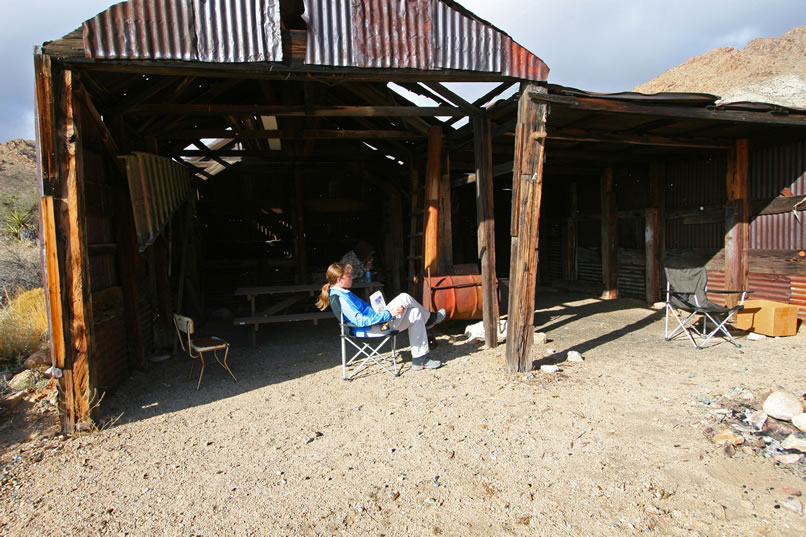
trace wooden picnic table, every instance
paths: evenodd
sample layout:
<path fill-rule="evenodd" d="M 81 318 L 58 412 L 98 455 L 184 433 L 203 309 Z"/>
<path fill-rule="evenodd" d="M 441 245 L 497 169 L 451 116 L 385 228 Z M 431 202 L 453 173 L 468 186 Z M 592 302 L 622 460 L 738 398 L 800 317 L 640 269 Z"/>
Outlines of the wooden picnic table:
<path fill-rule="evenodd" d="M 302 313 L 286 313 L 289 307 L 306 299 L 315 297 L 321 290 L 324 283 L 316 284 L 299 284 L 241 287 L 237 288 L 234 294 L 238 296 L 246 296 L 250 305 L 250 317 L 236 317 L 233 321 L 233 325 L 252 325 L 252 345 L 256 345 L 256 335 L 260 325 L 265 324 L 282 322 L 305 321 L 310 320 L 317 324 L 318 320 L 333 317 L 332 313 L 327 311 Z M 351 286 L 351 290 L 364 290 L 367 296 L 376 289 L 381 289 L 384 285 L 377 281 L 355 280 Z M 282 297 L 279 301 L 266 308 L 262 313 L 256 313 L 256 297 L 264 295 L 274 295 Z"/>

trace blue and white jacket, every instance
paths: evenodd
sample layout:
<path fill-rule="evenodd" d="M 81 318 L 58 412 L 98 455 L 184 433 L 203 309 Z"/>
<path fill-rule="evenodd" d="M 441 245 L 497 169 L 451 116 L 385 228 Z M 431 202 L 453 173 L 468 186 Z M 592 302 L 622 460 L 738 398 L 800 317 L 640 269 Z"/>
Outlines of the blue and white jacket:
<path fill-rule="evenodd" d="M 358 327 L 352 329 L 354 335 L 360 337 L 365 337 L 367 334 L 367 329 L 372 326 L 380 323 L 389 321 L 392 317 L 388 310 L 384 310 L 380 313 L 375 312 L 369 304 L 355 295 L 349 290 L 331 286 L 329 290 L 329 296 L 338 295 L 343 315 L 347 322 Z"/>

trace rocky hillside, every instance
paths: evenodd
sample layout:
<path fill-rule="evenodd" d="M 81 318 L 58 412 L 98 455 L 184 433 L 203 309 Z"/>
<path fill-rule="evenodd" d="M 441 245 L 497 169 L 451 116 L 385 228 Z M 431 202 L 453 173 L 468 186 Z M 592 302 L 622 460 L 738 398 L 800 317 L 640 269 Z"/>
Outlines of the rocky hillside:
<path fill-rule="evenodd" d="M 19 139 L 0 144 L 0 200 L 8 196 L 15 195 L 22 199 L 36 198 L 38 194 L 36 164 L 36 150 L 34 141 Z"/>
<path fill-rule="evenodd" d="M 806 108 L 806 25 L 790 29 L 783 37 L 758 38 L 751 41 L 742 51 L 729 47 L 718 48 L 692 58 L 644 84 L 635 87 L 634 91 L 645 93 L 672 92 L 701 92 L 721 96 L 721 102 L 735 102 L 744 101 L 767 102 L 795 108 Z"/>

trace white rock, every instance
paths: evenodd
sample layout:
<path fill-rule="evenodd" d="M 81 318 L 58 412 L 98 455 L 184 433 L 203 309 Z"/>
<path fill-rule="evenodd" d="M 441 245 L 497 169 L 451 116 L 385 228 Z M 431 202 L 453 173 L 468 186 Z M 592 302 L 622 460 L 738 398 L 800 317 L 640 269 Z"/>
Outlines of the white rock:
<path fill-rule="evenodd" d="M 792 418 L 792 423 L 800 430 L 806 432 L 806 412 L 801 414 L 797 415 Z"/>
<path fill-rule="evenodd" d="M 802 454 L 779 454 L 774 457 L 776 461 L 782 464 L 794 464 L 798 463 L 802 460 L 803 456 Z"/>
<path fill-rule="evenodd" d="M 534 335 L 534 343 L 537 344 L 543 344 L 547 343 L 548 339 L 546 334 L 543 332 L 535 332 Z"/>
<path fill-rule="evenodd" d="M 749 415 L 747 419 L 748 423 L 753 426 L 760 431 L 763 427 L 768 417 L 767 414 L 762 411 L 756 411 Z"/>
<path fill-rule="evenodd" d="M 544 350 L 544 356 L 547 356 L 552 355 L 556 353 L 556 350 L 552 348 L 548 348 Z"/>
<path fill-rule="evenodd" d="M 803 515 L 803 508 L 802 504 L 797 498 L 790 497 L 780 503 L 785 508 L 797 514 L 802 517 Z"/>
<path fill-rule="evenodd" d="M 584 361 L 584 358 L 579 352 L 575 351 L 569 351 L 567 354 L 567 361 L 572 362 L 580 362 Z"/>
<path fill-rule="evenodd" d="M 785 391 L 775 391 L 766 399 L 763 405 L 763 409 L 765 413 L 772 417 L 780 420 L 791 421 L 793 417 L 803 413 L 803 407 L 799 398 Z"/>
<path fill-rule="evenodd" d="M 559 367 L 555 365 L 541 365 L 540 368 L 541 371 L 547 373 L 556 373 L 560 371 Z"/>
<path fill-rule="evenodd" d="M 9 387 L 16 392 L 23 391 L 33 388 L 42 377 L 42 375 L 36 370 L 25 370 L 13 377 L 8 383 Z"/>
<path fill-rule="evenodd" d="M 756 341 L 766 339 L 766 336 L 762 334 L 754 333 L 749 333 L 747 337 L 748 340 Z"/>
<path fill-rule="evenodd" d="M 792 449 L 803 452 L 806 452 L 806 438 L 799 435 L 799 432 L 794 434 L 790 434 L 781 444 L 782 449 Z"/>

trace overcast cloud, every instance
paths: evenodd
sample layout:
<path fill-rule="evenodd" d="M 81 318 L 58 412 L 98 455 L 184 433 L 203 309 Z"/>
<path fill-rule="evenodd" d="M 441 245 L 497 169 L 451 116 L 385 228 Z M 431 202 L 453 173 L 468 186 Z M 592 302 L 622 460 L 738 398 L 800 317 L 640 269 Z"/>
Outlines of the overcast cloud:
<path fill-rule="evenodd" d="M 721 46 L 743 48 L 752 38 L 781 36 L 791 27 L 806 24 L 806 0 L 678 0 L 674 2 L 658 0 L 551 0 L 461 0 L 462 5 L 506 32 L 522 45 L 543 59 L 551 69 L 549 81 L 586 90 L 606 92 L 627 91 L 692 57 Z M 16 138 L 32 139 L 34 135 L 33 47 L 47 40 L 57 39 L 80 26 L 82 22 L 113 4 L 113 0 L 4 0 L 0 27 L 0 44 L 4 80 L 0 87 L 0 142 Z"/>

